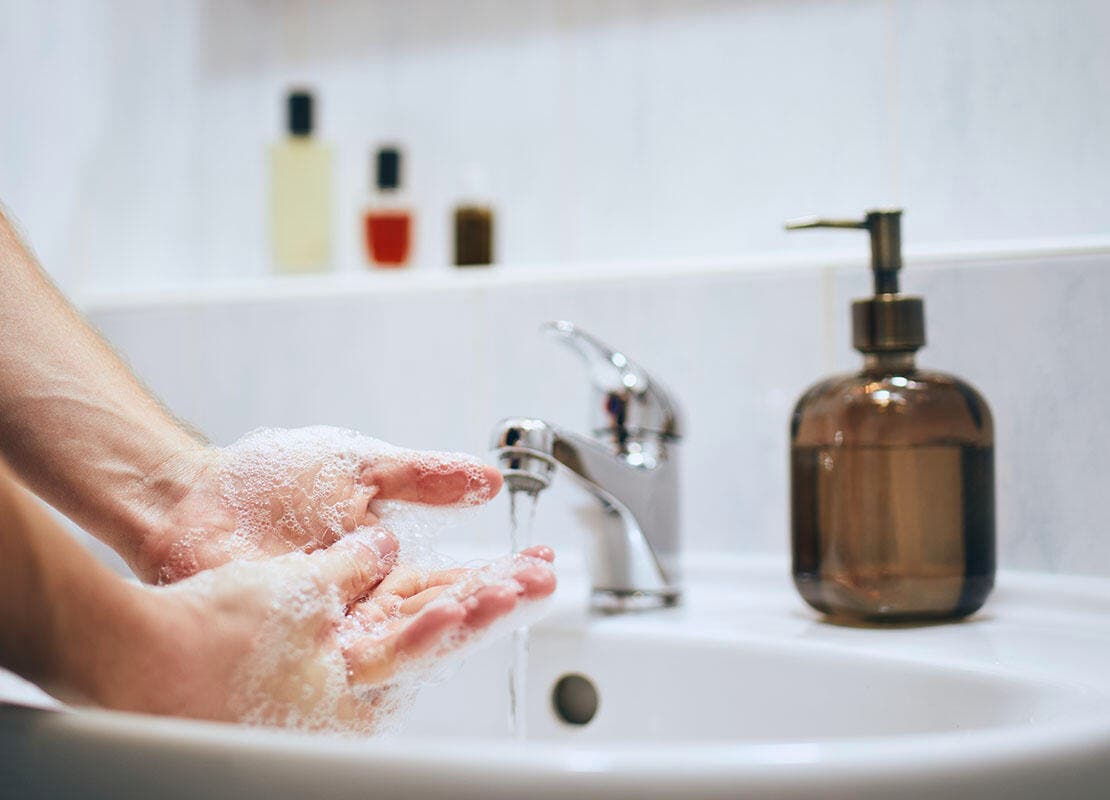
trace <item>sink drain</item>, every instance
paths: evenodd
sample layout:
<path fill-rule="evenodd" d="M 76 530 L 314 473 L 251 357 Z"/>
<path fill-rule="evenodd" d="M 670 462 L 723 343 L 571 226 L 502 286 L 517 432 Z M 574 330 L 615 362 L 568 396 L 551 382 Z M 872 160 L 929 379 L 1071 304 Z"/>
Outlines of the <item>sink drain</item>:
<path fill-rule="evenodd" d="M 599 695 L 595 684 L 585 676 L 573 673 L 564 675 L 554 684 L 551 697 L 553 710 L 558 717 L 567 724 L 579 726 L 588 724 L 595 716 L 599 703 Z"/>

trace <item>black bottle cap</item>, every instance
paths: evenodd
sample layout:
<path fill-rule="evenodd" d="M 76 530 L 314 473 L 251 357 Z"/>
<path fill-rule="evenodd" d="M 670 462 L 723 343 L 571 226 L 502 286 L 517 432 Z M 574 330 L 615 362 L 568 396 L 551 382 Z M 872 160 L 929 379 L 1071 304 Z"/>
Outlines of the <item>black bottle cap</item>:
<path fill-rule="evenodd" d="M 397 147 L 383 147 L 377 151 L 376 166 L 376 184 L 379 190 L 391 190 L 399 188 L 401 181 L 401 153 Z"/>
<path fill-rule="evenodd" d="M 314 98 L 310 92 L 299 90 L 290 92 L 287 99 L 288 121 L 288 131 L 291 135 L 300 136 L 307 136 L 313 133 L 313 112 Z"/>

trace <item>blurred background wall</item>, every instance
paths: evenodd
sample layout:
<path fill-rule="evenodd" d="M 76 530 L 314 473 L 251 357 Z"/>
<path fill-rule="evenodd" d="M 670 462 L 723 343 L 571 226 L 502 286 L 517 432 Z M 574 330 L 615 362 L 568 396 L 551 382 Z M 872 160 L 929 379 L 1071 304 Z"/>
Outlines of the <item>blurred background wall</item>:
<path fill-rule="evenodd" d="M 990 399 L 997 427 L 1000 554 L 1003 566 L 1110 574 L 1106 341 L 1110 331 L 1110 4 L 1101 0 L 444 0 L 311 2 L 307 0 L 0 0 L 0 198 L 12 208 L 47 267 L 169 406 L 221 444 L 258 425 L 330 424 L 357 428 L 401 444 L 482 452 L 495 419 L 530 414 L 582 429 L 587 421 L 588 383 L 582 367 L 534 334 L 544 319 L 571 318 L 637 357 L 672 388 L 685 408 L 684 529 L 689 547 L 784 554 L 787 537 L 787 421 L 798 394 L 818 377 L 859 363 L 848 345 L 848 301 L 867 292 L 867 242 L 858 232 L 783 234 L 782 219 L 805 213 L 851 215 L 881 204 L 905 206 L 906 287 L 926 296 L 930 342 L 920 362 L 965 375 Z M 335 278 L 262 280 L 271 271 L 266 223 L 267 146 L 282 136 L 284 93 L 293 84 L 317 91 L 320 135 L 336 148 Z M 417 217 L 418 262 L 408 273 L 365 278 L 357 216 L 368 195 L 370 149 L 386 140 L 403 144 Z M 447 216 L 467 164 L 485 166 L 498 210 L 500 268 L 462 272 L 448 268 Z M 570 553 L 579 551 L 580 516 L 594 507 L 564 479 L 542 501 L 536 536 Z M 458 537 L 498 550 L 506 546 L 505 509 L 496 507 Z"/>
<path fill-rule="evenodd" d="M 336 269 L 361 270 L 358 212 L 368 192 L 370 150 L 385 139 L 404 145 L 418 218 L 418 260 L 425 269 L 447 264 L 447 215 L 467 163 L 484 165 L 499 210 L 500 260 L 521 268 L 540 263 L 713 259 L 777 250 L 844 248 L 837 233 L 786 237 L 781 220 L 809 212 L 848 213 L 881 204 L 905 205 L 907 245 L 1082 237 L 1110 231 L 1110 3 L 1092 0 L 336 0 L 1 0 L 0 5 L 0 98 L 6 119 L 0 131 L 0 195 L 20 219 L 49 269 L 73 293 L 261 275 L 269 271 L 266 224 L 266 145 L 281 135 L 283 91 L 292 84 L 312 85 L 319 96 L 320 134 L 336 146 Z"/>

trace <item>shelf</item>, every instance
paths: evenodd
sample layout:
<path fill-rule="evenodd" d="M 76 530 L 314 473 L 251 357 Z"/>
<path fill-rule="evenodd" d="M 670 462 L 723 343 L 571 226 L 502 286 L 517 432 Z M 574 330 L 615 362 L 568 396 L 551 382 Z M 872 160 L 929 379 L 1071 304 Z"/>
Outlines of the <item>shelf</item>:
<path fill-rule="evenodd" d="M 417 266 L 395 270 L 346 270 L 310 275 L 277 275 L 122 289 L 92 289 L 79 293 L 76 304 L 86 312 L 165 306 L 182 306 L 344 296 L 355 294 L 421 294 L 496 289 L 500 287 L 579 284 L 584 285 L 631 281 L 667 280 L 746 273 L 776 273 L 789 270 L 853 268 L 866 263 L 866 248 L 847 247 L 836 250 L 775 252 L 709 259 L 638 261 L 578 262 L 559 264 L 508 264 L 465 268 Z M 1110 235 L 1042 240 L 969 242 L 906 248 L 905 261 L 926 268 L 959 262 L 982 262 L 1102 254 L 1110 254 Z"/>

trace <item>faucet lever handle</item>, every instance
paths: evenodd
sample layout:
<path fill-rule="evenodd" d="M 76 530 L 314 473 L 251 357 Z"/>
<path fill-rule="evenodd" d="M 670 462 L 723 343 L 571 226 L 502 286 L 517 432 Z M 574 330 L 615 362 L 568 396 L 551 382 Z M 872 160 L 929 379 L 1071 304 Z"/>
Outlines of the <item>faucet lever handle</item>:
<path fill-rule="evenodd" d="M 568 321 L 552 321 L 541 326 L 541 330 L 566 345 L 579 354 L 589 369 L 592 383 L 604 401 L 598 410 L 601 418 L 598 428 L 615 432 L 623 439 L 630 433 L 648 432 L 676 438 L 682 433 L 677 407 L 668 392 L 641 367 L 625 355 Z"/>

